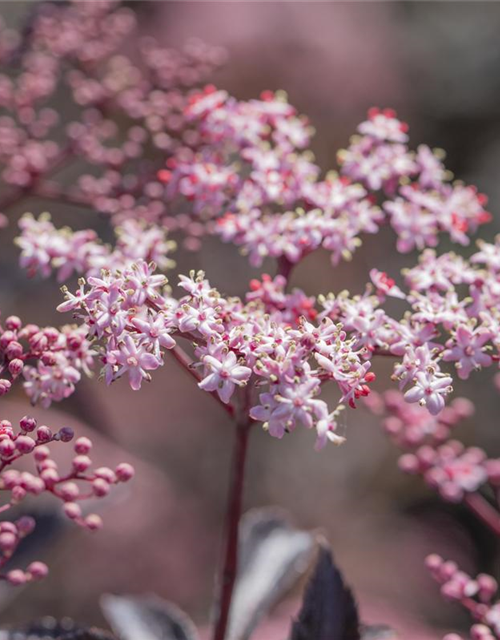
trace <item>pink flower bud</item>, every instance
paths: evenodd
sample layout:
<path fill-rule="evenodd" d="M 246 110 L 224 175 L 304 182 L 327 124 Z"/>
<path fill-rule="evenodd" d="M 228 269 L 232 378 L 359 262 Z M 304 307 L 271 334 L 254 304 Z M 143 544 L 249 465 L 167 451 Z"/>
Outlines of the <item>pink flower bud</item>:
<path fill-rule="evenodd" d="M 481 624 L 476 624 L 471 627 L 471 636 L 472 640 L 495 640 L 495 637 L 491 633 L 490 628 L 485 625 Z"/>
<path fill-rule="evenodd" d="M 56 469 L 50 467 L 45 469 L 40 473 L 40 477 L 47 487 L 52 487 L 61 479 Z"/>
<path fill-rule="evenodd" d="M 120 463 L 116 468 L 116 475 L 118 480 L 122 482 L 126 482 L 135 476 L 135 471 L 131 464 L 125 463 Z"/>
<path fill-rule="evenodd" d="M 18 531 L 17 526 L 13 522 L 5 521 L 0 524 L 0 532 L 8 532 L 17 535 Z"/>
<path fill-rule="evenodd" d="M 46 564 L 38 561 L 34 561 L 27 568 L 27 572 L 33 580 L 40 580 L 46 578 L 49 572 L 48 568 Z"/>
<path fill-rule="evenodd" d="M 12 360 L 20 358 L 23 354 L 23 347 L 19 342 L 15 341 L 11 341 L 8 345 L 5 350 L 5 354 L 8 360 Z"/>
<path fill-rule="evenodd" d="M 103 524 L 102 519 L 96 514 L 89 514 L 85 519 L 85 525 L 88 529 L 92 531 L 96 531 L 102 528 Z"/>
<path fill-rule="evenodd" d="M 82 514 L 80 506 L 74 502 L 68 502 L 64 504 L 63 509 L 64 512 L 67 517 L 73 520 L 80 518 Z"/>
<path fill-rule="evenodd" d="M 38 495 L 43 492 L 46 488 L 45 482 L 39 477 L 37 477 L 29 473 L 21 473 L 21 485 L 23 489 L 30 493 L 34 495 Z"/>
<path fill-rule="evenodd" d="M 70 482 L 66 482 L 59 487 L 59 494 L 62 499 L 66 501 L 74 501 L 79 497 L 80 493 L 79 489 L 76 483 Z"/>
<path fill-rule="evenodd" d="M 23 570 L 15 569 L 10 571 L 6 574 L 6 578 L 9 583 L 15 586 L 19 586 L 25 584 L 27 581 L 27 577 Z"/>
<path fill-rule="evenodd" d="M 26 494 L 26 490 L 20 486 L 14 486 L 11 492 L 11 501 L 15 504 L 20 502 L 25 498 Z"/>
<path fill-rule="evenodd" d="M 89 457 L 84 455 L 80 455 L 73 458 L 72 464 L 73 468 L 76 473 L 82 473 L 86 471 L 91 465 L 91 461 Z"/>
<path fill-rule="evenodd" d="M 0 396 L 7 394 L 10 391 L 11 387 L 11 382 L 8 380 L 4 379 L 0 379 Z"/>
<path fill-rule="evenodd" d="M 0 420 L 0 438 L 5 438 L 3 437 L 11 438 L 14 436 L 14 432 L 12 426 L 10 422 L 6 420 L 2 420 L 1 422 Z"/>
<path fill-rule="evenodd" d="M 85 437 L 81 437 L 76 440 L 74 445 L 74 449 L 77 454 L 86 455 L 89 453 L 92 447 L 92 443 L 90 439 Z"/>
<path fill-rule="evenodd" d="M 35 449 L 34 453 L 34 457 L 37 462 L 41 462 L 46 461 L 50 454 L 50 451 L 48 447 L 44 446 L 39 446 Z"/>
<path fill-rule="evenodd" d="M 35 430 L 37 425 L 37 423 L 35 419 L 29 416 L 24 416 L 20 421 L 20 429 L 24 432 L 31 432 Z"/>
<path fill-rule="evenodd" d="M 443 559 L 437 554 L 430 554 L 425 560 L 425 564 L 428 569 L 434 572 L 438 570 L 439 570 L 443 563 Z"/>
<path fill-rule="evenodd" d="M 8 368 L 9 372 L 13 377 L 14 378 L 18 377 L 22 371 L 24 367 L 24 363 L 21 359 L 17 358 L 12 360 L 9 363 Z"/>
<path fill-rule="evenodd" d="M 458 567 L 456 563 L 452 561 L 447 561 L 442 564 L 441 569 L 441 575 L 443 579 L 448 580 L 454 576 L 458 570 Z"/>
<path fill-rule="evenodd" d="M 92 483 L 92 487 L 94 494 L 98 497 L 103 497 L 107 495 L 110 491 L 110 487 L 109 483 L 105 480 L 101 478 L 96 478 Z"/>
<path fill-rule="evenodd" d="M 11 469 L 3 472 L 1 476 L 2 481 L 5 488 L 11 490 L 15 487 L 20 483 L 20 474 L 17 470 Z"/>
<path fill-rule="evenodd" d="M 6 331 L 1 335 L 0 340 L 0 348 L 1 348 L 5 350 L 11 342 L 16 340 L 16 336 L 15 332 L 11 331 Z"/>
<path fill-rule="evenodd" d="M 8 532 L 2 532 L 0 535 L 0 548 L 2 552 L 8 552 L 13 550 L 17 544 L 18 539 L 16 535 L 12 533 Z"/>
<path fill-rule="evenodd" d="M 13 332 L 17 331 L 21 328 L 22 324 L 22 322 L 20 318 L 16 316 L 12 315 L 12 316 L 7 317 L 4 324 L 5 324 L 5 328 L 9 331 L 13 331 Z"/>
<path fill-rule="evenodd" d="M 18 529 L 20 534 L 23 536 L 29 535 L 35 529 L 36 523 L 33 517 L 28 516 L 24 516 L 16 521 L 16 525 Z"/>
<path fill-rule="evenodd" d="M 48 469 L 53 469 L 57 470 L 58 467 L 56 462 L 53 460 L 49 458 L 47 458 L 40 462 L 38 466 L 41 471 Z"/>
<path fill-rule="evenodd" d="M 52 433 L 50 429 L 46 426 L 42 425 L 36 429 L 37 442 L 41 443 L 45 443 L 51 441 L 52 439 Z"/>
<path fill-rule="evenodd" d="M 498 589 L 498 584 L 496 580 L 491 576 L 487 574 L 479 574 L 477 577 L 477 581 L 479 588 L 479 596 L 482 602 L 489 602 L 497 591 Z"/>
<path fill-rule="evenodd" d="M 44 365 L 48 366 L 52 366 L 56 364 L 56 356 L 53 352 L 49 351 L 45 351 L 41 356 L 40 359 Z"/>
<path fill-rule="evenodd" d="M 99 478 L 102 478 L 110 484 L 114 484 L 116 481 L 116 474 L 110 469 L 106 467 L 100 467 L 94 471 L 94 475 Z"/>
<path fill-rule="evenodd" d="M 35 445 L 35 441 L 29 436 L 19 435 L 15 442 L 16 449 L 22 454 L 28 454 L 34 449 Z"/>
<path fill-rule="evenodd" d="M 15 450 L 15 443 L 9 439 L 5 438 L 0 441 L 0 456 L 3 458 L 10 458 L 14 454 Z"/>
<path fill-rule="evenodd" d="M 419 462 L 416 456 L 412 454 L 405 454 L 400 457 L 398 461 L 398 468 L 406 473 L 418 473 L 419 469 Z"/>

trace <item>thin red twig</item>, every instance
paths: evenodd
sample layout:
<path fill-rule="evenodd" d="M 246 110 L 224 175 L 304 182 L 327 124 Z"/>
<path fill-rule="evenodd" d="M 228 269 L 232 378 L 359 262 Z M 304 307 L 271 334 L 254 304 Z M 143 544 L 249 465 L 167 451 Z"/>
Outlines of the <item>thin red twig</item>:
<path fill-rule="evenodd" d="M 224 547 L 224 558 L 216 623 L 214 629 L 213 640 L 224 640 L 228 626 L 230 609 L 238 568 L 238 538 L 239 524 L 242 512 L 245 466 L 251 422 L 247 421 L 237 425 L 235 442 L 233 452 L 228 502 L 224 528 L 225 534 Z"/>
<path fill-rule="evenodd" d="M 476 492 L 466 495 L 464 502 L 472 512 L 498 536 L 500 537 L 500 513 L 480 494 Z"/>

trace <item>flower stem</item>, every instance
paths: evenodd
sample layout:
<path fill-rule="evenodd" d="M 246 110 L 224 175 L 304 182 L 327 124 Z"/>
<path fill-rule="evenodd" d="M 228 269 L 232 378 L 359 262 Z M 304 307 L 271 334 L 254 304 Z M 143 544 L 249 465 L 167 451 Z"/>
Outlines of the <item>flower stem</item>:
<path fill-rule="evenodd" d="M 292 271 L 294 267 L 294 264 L 288 260 L 285 256 L 281 256 L 278 260 L 277 269 L 277 275 L 284 276 L 287 281 L 287 285 L 290 278 Z"/>
<path fill-rule="evenodd" d="M 238 539 L 239 523 L 242 512 L 242 501 L 244 482 L 245 467 L 250 429 L 252 423 L 248 421 L 237 425 L 236 432 L 236 438 L 233 451 L 232 464 L 229 493 L 224 529 L 224 556 L 222 572 L 220 583 L 220 591 L 216 623 L 214 629 L 213 640 L 224 640 L 229 620 L 229 615 L 238 566 Z"/>
<path fill-rule="evenodd" d="M 471 493 L 464 498 L 464 502 L 473 513 L 485 524 L 492 530 L 495 535 L 500 537 L 500 514 L 483 496 L 478 493 Z"/>

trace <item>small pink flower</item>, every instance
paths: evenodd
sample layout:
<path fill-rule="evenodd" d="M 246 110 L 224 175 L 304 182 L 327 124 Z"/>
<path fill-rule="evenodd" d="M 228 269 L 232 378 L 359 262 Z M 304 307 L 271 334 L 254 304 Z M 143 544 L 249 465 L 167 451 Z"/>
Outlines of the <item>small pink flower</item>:
<path fill-rule="evenodd" d="M 250 368 L 240 365 L 234 352 L 230 351 L 225 355 L 221 354 L 221 360 L 209 355 L 205 355 L 203 359 L 204 364 L 208 373 L 198 386 L 205 391 L 216 391 L 223 403 L 228 403 L 234 391 L 236 386 L 244 386 L 252 373 Z"/>

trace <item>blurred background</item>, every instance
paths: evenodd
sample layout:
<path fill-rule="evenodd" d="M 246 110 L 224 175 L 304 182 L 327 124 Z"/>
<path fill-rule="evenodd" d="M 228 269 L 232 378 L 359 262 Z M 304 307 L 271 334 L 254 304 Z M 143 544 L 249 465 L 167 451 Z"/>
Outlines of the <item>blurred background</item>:
<path fill-rule="evenodd" d="M 494 220 L 481 234 L 491 240 L 500 226 L 500 4 L 483 2 L 182 2 L 128 2 L 139 15 L 142 32 L 155 35 L 162 43 L 173 47 L 194 36 L 228 49 L 228 62 L 212 81 L 242 100 L 258 96 L 263 89 L 284 89 L 299 111 L 308 115 L 317 132 L 312 147 L 322 169 L 336 168 L 335 157 L 371 106 L 393 107 L 410 126 L 411 146 L 424 142 L 447 150 L 447 168 L 488 195 Z M 108 389 L 96 379 L 84 381 L 71 399 L 49 411 L 31 409 L 22 393 L 5 401 L 2 416 L 13 420 L 29 411 L 53 427 L 69 425 L 94 438 L 97 465 L 126 458 L 138 466 L 137 480 L 102 511 L 106 526 L 97 536 L 61 526 L 48 514 L 39 537 L 37 555 L 52 567 L 48 580 L 5 598 L 2 617 L 5 623 L 45 614 L 70 615 L 84 621 L 99 622 L 98 595 L 103 592 L 156 593 L 181 605 L 202 625 L 206 621 L 220 549 L 220 536 L 233 431 L 226 417 L 209 396 L 194 388 L 191 379 L 168 360 L 138 395 L 122 380 Z M 361 408 L 348 414 L 345 446 L 314 453 L 314 435 L 300 430 L 280 442 L 257 430 L 253 435 L 245 494 L 246 508 L 277 504 L 290 511 L 297 526 L 322 529 L 332 544 L 337 560 L 357 593 L 365 621 L 390 623 L 409 640 L 441 638 L 443 630 L 467 628 L 467 619 L 456 606 L 443 603 L 422 562 L 431 550 L 461 562 L 465 570 L 498 573 L 498 550 L 494 539 L 458 507 L 444 507 L 419 480 L 400 475 L 396 467 L 397 455 L 370 414 Z M 62 298 L 53 281 L 29 280 L 17 267 L 17 251 L 13 246 L 16 213 L 44 211 L 46 204 L 32 200 L 8 212 L 13 221 L 0 238 L 0 306 L 4 315 L 15 314 L 43 325 L 64 322 L 54 309 Z M 416 256 L 401 257 L 395 252 L 393 235 L 389 230 L 368 239 L 352 261 L 332 270 L 327 253 L 312 254 L 293 274 L 293 284 L 313 294 L 344 289 L 361 292 L 371 266 L 396 274 L 403 265 L 413 265 Z M 257 274 L 234 249 L 209 238 L 199 254 L 177 254 L 178 271 L 203 268 L 214 285 L 231 294 L 244 293 L 248 280 Z M 488 371 L 471 379 L 466 393 L 477 405 L 476 415 L 456 433 L 465 442 L 485 447 L 491 457 L 500 455 L 498 404 Z M 66 205 L 50 207 L 55 221 L 81 228 L 101 224 L 88 213 Z M 21 25 L 34 3 L 0 1 L 0 13 L 10 25 Z M 285 629 L 294 604 L 281 610 Z M 456 395 L 466 392 L 457 384 Z M 263 271 L 275 272 L 271 263 Z M 263 629 L 262 638 L 272 637 Z"/>

